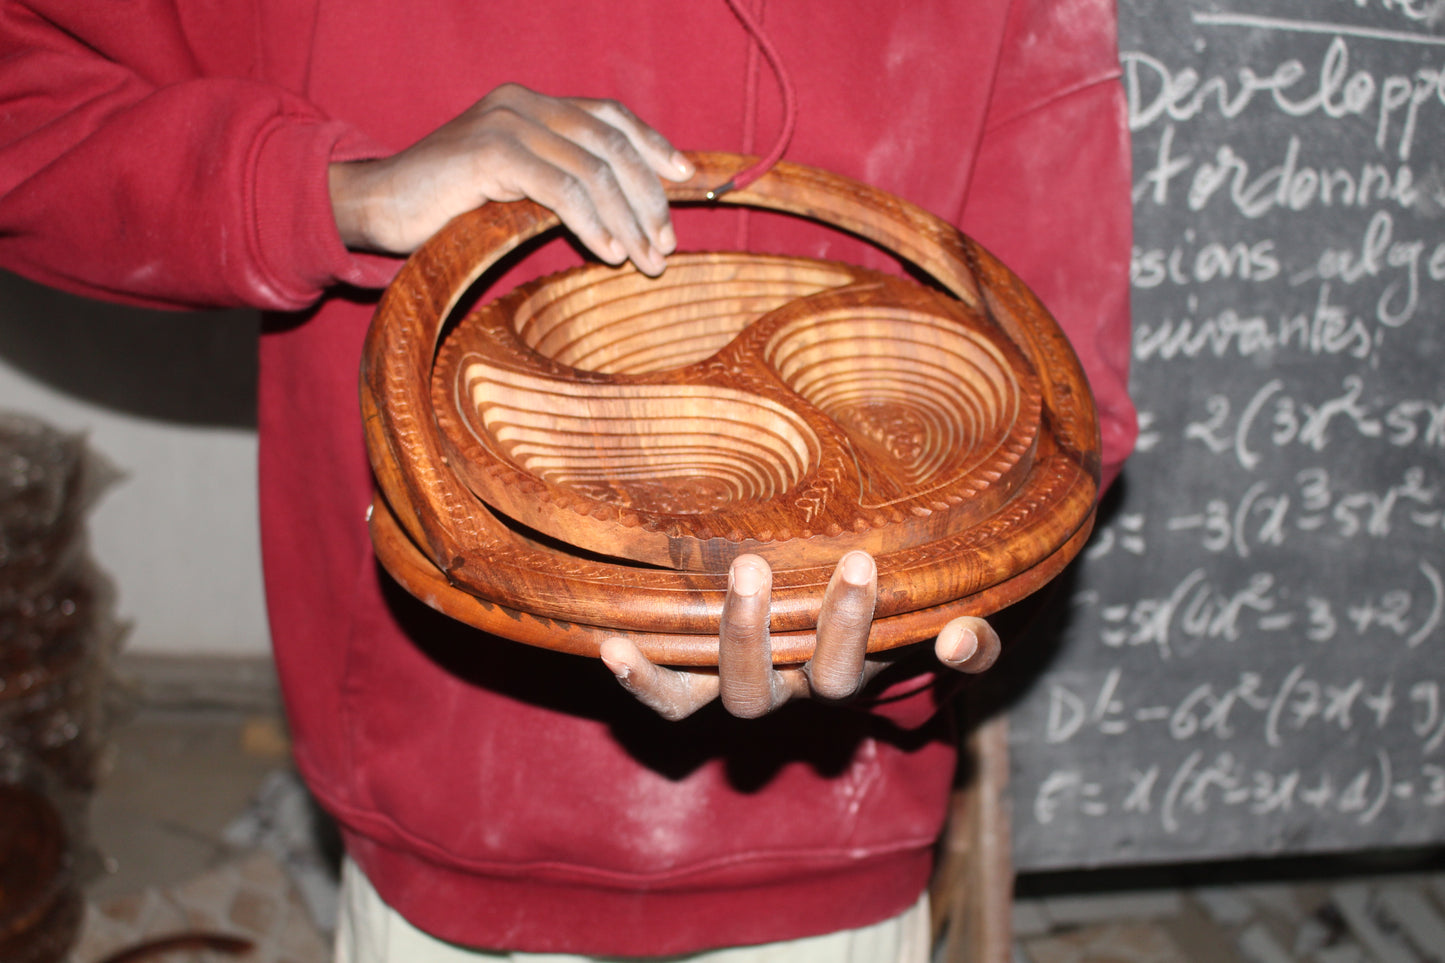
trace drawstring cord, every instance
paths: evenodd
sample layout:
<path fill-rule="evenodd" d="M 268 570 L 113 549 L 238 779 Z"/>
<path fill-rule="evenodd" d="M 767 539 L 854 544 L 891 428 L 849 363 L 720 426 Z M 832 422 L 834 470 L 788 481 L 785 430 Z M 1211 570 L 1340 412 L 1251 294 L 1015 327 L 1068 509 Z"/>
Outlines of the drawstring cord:
<path fill-rule="evenodd" d="M 782 127 L 770 151 L 757 162 L 722 185 L 709 191 L 706 195 L 707 200 L 716 200 L 729 191 L 744 188 L 759 178 L 781 158 L 790 141 L 796 124 L 797 110 L 795 89 L 776 49 L 757 21 L 747 9 L 741 5 L 741 0 L 726 0 L 729 7 L 758 46 L 774 74 L 782 94 L 784 115 Z"/>

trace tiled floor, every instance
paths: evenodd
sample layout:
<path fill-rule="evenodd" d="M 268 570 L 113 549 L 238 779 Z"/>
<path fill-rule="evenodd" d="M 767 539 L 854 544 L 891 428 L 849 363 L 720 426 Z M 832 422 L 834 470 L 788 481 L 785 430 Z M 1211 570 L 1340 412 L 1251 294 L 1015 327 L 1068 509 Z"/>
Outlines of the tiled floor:
<path fill-rule="evenodd" d="M 321 848 L 309 804 L 290 770 L 287 745 L 278 716 L 234 711 L 141 711 L 134 712 L 113 728 L 107 770 L 92 805 L 89 823 L 96 870 L 88 881 L 86 918 L 69 963 L 98 963 L 129 947 L 178 934 L 219 934 L 246 940 L 251 951 L 242 958 L 217 950 L 181 947 L 156 959 L 210 963 L 239 958 L 248 963 L 325 963 L 330 957 L 326 929 L 335 902 L 306 899 L 315 881 L 277 820 L 281 817 L 304 837 L 309 857 Z"/>
<path fill-rule="evenodd" d="M 1036 963 L 1082 963 L 1086 961 L 1130 961 L 1156 963 L 1289 963 L 1296 960 L 1312 963 L 1416 963 L 1445 960 L 1445 863 L 1438 853 L 1396 854 L 1126 873 L 1023 878 L 1014 915 L 1018 959 Z"/>
<path fill-rule="evenodd" d="M 106 869 L 89 884 L 87 925 L 71 963 L 98 963 L 109 953 L 138 940 L 188 928 L 244 935 L 256 946 L 248 960 L 269 963 L 323 963 L 328 957 L 325 932 L 335 899 L 327 873 L 332 851 L 289 767 L 282 722 L 272 710 L 182 710 L 136 710 L 112 730 L 111 761 L 91 813 L 92 837 Z M 1280 963 L 1293 960 L 1328 963 L 1376 960 L 1393 963 L 1445 960 L 1445 864 L 1438 854 L 1410 854 L 1341 861 L 1024 877 L 1015 907 L 1016 963 L 1193 963 Z M 221 953 L 173 953 L 166 959 L 214 961 L 233 959 Z"/>
<path fill-rule="evenodd" d="M 233 711 L 140 711 L 115 726 L 111 734 L 110 762 L 92 807 L 90 823 L 94 840 L 108 870 L 89 887 L 94 898 L 128 894 L 145 885 L 165 886 L 183 882 L 235 859 L 237 849 L 223 841 L 224 830 L 245 811 L 269 773 L 288 769 L 288 748 L 278 720 L 272 715 L 249 715 Z"/>
<path fill-rule="evenodd" d="M 186 943 L 166 957 L 213 962 L 234 957 L 236 950 L 245 949 L 244 963 L 325 963 L 330 957 L 325 936 L 319 931 L 280 863 L 268 854 L 263 852 L 241 855 L 185 881 L 168 885 L 148 884 L 126 895 L 90 899 L 80 936 L 70 955 L 70 963 L 98 963 L 137 946 L 160 940 Z"/>

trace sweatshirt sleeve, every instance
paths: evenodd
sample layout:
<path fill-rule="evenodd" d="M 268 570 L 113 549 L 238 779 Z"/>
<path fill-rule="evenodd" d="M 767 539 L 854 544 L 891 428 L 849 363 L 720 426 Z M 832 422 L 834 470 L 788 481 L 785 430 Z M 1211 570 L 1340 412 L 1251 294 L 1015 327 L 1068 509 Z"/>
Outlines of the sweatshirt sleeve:
<path fill-rule="evenodd" d="M 251 306 L 279 310 L 304 309 L 334 284 L 383 286 L 396 266 L 386 258 L 353 255 L 342 246 L 331 212 L 326 174 L 328 163 L 385 153 L 353 127 L 330 118 L 302 97 L 262 78 L 257 56 L 247 63 L 247 31 L 232 24 L 184 18 L 171 2 L 124 3 L 0 5 L 0 265 L 45 284 L 96 297 L 161 307 Z M 228 44 L 235 64 L 217 64 L 206 48 Z M 225 27 L 238 34 L 229 38 L 210 36 Z"/>
<path fill-rule="evenodd" d="M 1104 486 L 1111 484 L 1134 445 L 1138 420 L 1127 390 L 1131 337 L 1129 266 L 1132 241 L 1131 158 L 1118 56 L 1115 0 L 1016 0 L 1012 7 L 985 130 L 960 227 L 992 251 L 1030 286 L 1059 322 L 1078 355 L 1094 393 L 1100 421 Z"/>

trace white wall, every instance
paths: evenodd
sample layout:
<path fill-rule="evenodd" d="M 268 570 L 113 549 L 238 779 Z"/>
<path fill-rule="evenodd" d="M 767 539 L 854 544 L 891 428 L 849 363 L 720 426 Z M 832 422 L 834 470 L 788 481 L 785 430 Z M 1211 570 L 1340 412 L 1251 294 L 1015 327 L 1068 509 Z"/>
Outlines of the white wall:
<path fill-rule="evenodd" d="M 124 308 L 67 296 L 0 273 L 0 408 L 35 415 L 62 429 L 86 433 L 90 445 L 124 474 L 103 496 L 89 518 L 93 556 L 117 583 L 119 616 L 133 623 L 125 651 L 160 655 L 257 656 L 270 651 L 262 597 L 257 527 L 256 438 L 254 427 L 256 315 L 250 312 L 171 313 Z"/>

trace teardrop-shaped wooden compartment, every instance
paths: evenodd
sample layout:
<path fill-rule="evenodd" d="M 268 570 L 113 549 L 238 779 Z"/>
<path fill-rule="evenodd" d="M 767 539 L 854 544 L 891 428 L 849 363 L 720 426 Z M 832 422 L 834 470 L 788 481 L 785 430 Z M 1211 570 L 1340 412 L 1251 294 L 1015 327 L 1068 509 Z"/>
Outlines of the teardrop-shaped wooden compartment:
<path fill-rule="evenodd" d="M 378 307 L 363 357 L 362 403 L 378 495 L 371 524 L 379 559 L 404 587 L 437 609 L 498 635 L 556 649 L 593 655 L 608 635 L 628 633 L 653 660 L 673 664 L 714 664 L 728 560 L 742 551 L 763 553 L 775 567 L 772 619 L 778 663 L 807 659 L 822 593 L 837 557 L 853 546 L 873 551 L 880 570 L 871 650 L 924 640 L 957 614 L 987 614 L 1036 590 L 1075 556 L 1092 523 L 1098 480 L 1098 432 L 1087 383 L 1062 332 L 1024 285 L 976 243 L 922 210 L 859 183 L 799 165 L 782 164 L 754 184 L 720 201 L 793 213 L 860 235 L 910 262 L 938 288 L 833 262 L 747 254 L 674 255 L 661 279 L 592 265 L 533 283 L 454 320 L 454 307 L 478 277 L 516 246 L 556 226 L 556 217 L 534 204 L 489 205 L 454 221 L 408 261 Z M 668 191 L 674 202 L 693 202 L 748 162 L 736 156 L 698 154 L 698 177 Z"/>

